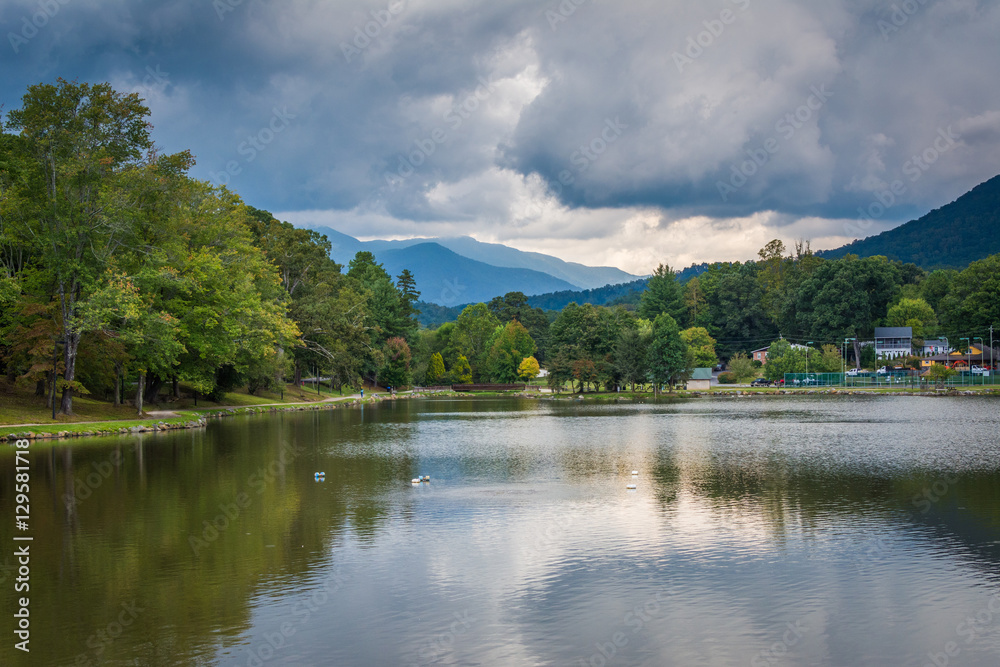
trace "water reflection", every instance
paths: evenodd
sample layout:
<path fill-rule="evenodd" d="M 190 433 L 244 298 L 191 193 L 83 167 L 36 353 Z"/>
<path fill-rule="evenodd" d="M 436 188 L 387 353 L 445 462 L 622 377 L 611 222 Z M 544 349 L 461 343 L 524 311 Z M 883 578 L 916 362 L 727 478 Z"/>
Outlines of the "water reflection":
<path fill-rule="evenodd" d="M 925 664 L 955 642 L 954 664 L 995 665 L 1000 657 L 1000 609 L 990 612 L 991 597 L 1000 591 L 1000 454 L 995 403 L 985 399 L 706 400 L 656 405 L 592 406 L 523 400 L 397 401 L 372 408 L 232 419 L 195 431 L 32 446 L 32 653 L 29 661 L 8 644 L 0 647 L 0 664 L 339 664 Z M 0 497 L 10 507 L 14 457 L 5 452 Z M 15 607 L 8 569 L 0 595 L 5 609 Z M 409 479 L 426 473 L 432 482 L 411 487 Z M 11 525 L 3 523 L 0 538 L 11 544 Z M 638 469 L 636 492 L 625 489 Z"/>

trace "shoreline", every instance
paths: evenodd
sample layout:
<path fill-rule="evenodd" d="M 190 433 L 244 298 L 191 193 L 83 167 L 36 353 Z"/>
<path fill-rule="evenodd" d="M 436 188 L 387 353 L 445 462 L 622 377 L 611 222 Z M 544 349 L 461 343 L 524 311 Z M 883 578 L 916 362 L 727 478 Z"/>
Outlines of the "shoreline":
<path fill-rule="evenodd" d="M 583 393 L 534 393 L 458 392 L 398 393 L 394 395 L 379 395 L 362 399 L 358 396 L 292 405 L 279 404 L 173 411 L 175 417 L 154 417 L 98 422 L 86 422 L 51 424 L 0 425 L 0 443 L 11 443 L 17 440 L 59 440 L 89 437 L 124 435 L 205 428 L 209 420 L 237 416 L 325 410 L 379 403 L 388 400 L 441 397 L 526 398 L 541 400 L 599 403 L 641 403 L 660 400 L 806 397 L 859 396 L 879 397 L 893 396 L 931 397 L 1000 396 L 1000 389 L 959 390 L 857 389 L 848 390 L 778 389 L 727 388 L 707 391 L 679 391 L 655 396 L 647 394 L 599 392 Z M 29 427 L 28 431 L 13 431 Z"/>
<path fill-rule="evenodd" d="M 0 425 L 0 443 L 11 443 L 17 440 L 56 440 L 103 436 L 127 435 L 204 428 L 209 420 L 243 415 L 326 410 L 335 409 L 339 406 L 350 407 L 403 398 L 424 398 L 435 394 L 423 394 L 399 393 L 394 396 L 379 394 L 373 397 L 348 397 L 323 400 L 311 403 L 258 405 L 199 409 L 184 409 L 171 411 L 176 417 L 149 417 L 124 420 L 46 424 L 24 424 Z"/>

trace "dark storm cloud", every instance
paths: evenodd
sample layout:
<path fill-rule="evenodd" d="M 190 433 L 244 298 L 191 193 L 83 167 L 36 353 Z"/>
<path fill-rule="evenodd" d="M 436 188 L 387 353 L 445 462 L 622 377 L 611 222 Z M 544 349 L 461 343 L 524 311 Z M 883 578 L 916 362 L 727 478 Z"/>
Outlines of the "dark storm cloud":
<path fill-rule="evenodd" d="M 171 151 L 189 148 L 199 157 L 195 176 L 228 184 L 253 204 L 277 210 L 378 211 L 391 219 L 475 221 L 486 215 L 502 227 L 510 188 L 522 188 L 537 174 L 560 201 L 574 208 L 653 207 L 680 216 L 741 217 L 772 209 L 775 226 L 802 216 L 851 219 L 897 182 L 905 186 L 882 215 L 896 220 L 941 204 L 996 174 L 1000 132 L 1000 89 L 995 84 L 995 65 L 1000 62 L 1000 10 L 997 3 L 971 0 L 841 0 L 809 4 L 787 0 L 716 0 L 707 3 L 670 0 L 518 2 L 235 0 L 139 1 L 9 0 L 0 7 L 0 93 L 6 109 L 17 106 L 27 84 L 56 79 L 105 80 L 145 94 L 151 106 L 158 144 Z"/>

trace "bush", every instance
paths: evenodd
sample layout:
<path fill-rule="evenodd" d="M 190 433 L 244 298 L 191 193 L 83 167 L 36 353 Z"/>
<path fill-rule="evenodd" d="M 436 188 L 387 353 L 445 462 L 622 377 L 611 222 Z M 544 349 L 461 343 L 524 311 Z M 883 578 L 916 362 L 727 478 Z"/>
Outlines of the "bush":
<path fill-rule="evenodd" d="M 719 384 L 735 384 L 737 381 L 736 375 L 731 372 L 724 372 L 719 374 L 718 379 Z"/>
<path fill-rule="evenodd" d="M 755 359 L 752 362 L 752 364 L 755 369 L 759 369 L 763 367 L 763 363 L 759 360 Z"/>

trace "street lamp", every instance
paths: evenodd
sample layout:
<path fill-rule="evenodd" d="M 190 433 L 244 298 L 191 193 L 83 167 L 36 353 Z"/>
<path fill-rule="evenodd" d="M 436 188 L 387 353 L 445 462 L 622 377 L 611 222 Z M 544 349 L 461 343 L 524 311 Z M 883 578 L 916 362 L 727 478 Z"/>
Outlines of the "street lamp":
<path fill-rule="evenodd" d="M 975 337 L 972 339 L 976 339 L 980 340 L 980 344 L 981 360 L 980 367 L 982 371 L 984 362 L 984 341 L 982 337 Z M 985 371 L 983 374 L 983 382 L 985 385 Z M 973 379 L 974 382 L 974 376 Z"/>
<path fill-rule="evenodd" d="M 971 376 L 971 350 L 969 346 L 971 343 L 967 342 L 966 347 L 968 359 L 967 367 L 967 371 Z M 970 341 L 970 338 L 963 337 L 959 339 L 963 341 Z M 964 383 L 964 379 L 963 377 L 963 385 Z"/>
<path fill-rule="evenodd" d="M 813 345 L 815 343 L 812 341 L 808 341 L 807 343 L 806 366 L 806 379 L 808 382 L 809 376 L 808 366 L 809 356 L 809 352 L 811 348 L 809 346 Z"/>

